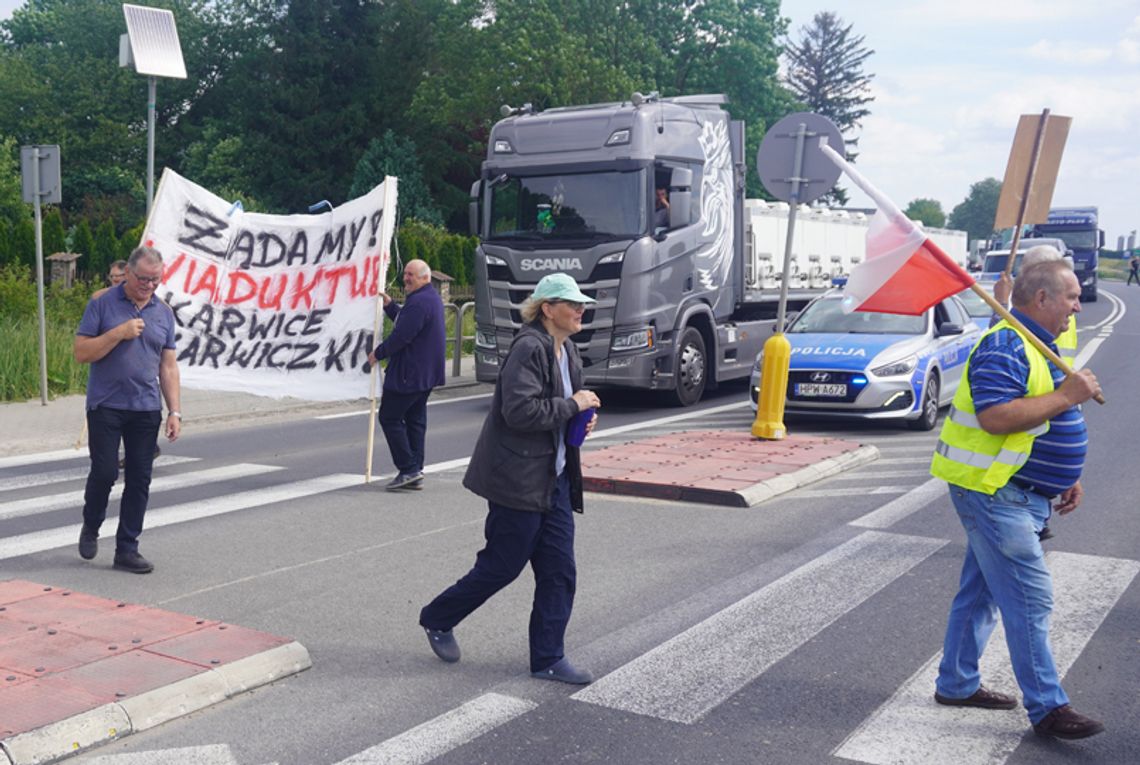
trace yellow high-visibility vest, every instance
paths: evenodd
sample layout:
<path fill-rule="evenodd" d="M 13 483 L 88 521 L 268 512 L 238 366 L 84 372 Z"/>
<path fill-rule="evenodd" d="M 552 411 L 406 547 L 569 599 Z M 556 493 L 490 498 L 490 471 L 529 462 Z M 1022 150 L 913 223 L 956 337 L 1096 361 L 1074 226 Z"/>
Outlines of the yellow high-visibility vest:
<path fill-rule="evenodd" d="M 1025 432 L 998 435 L 989 433 L 982 428 L 977 419 L 968 379 L 970 362 L 979 345 L 975 345 L 966 364 L 948 416 L 944 422 L 931 464 L 931 474 L 954 485 L 991 495 L 1006 484 L 1009 480 L 1027 461 L 1036 437 L 1049 431 L 1048 422 Z M 1003 319 L 983 334 L 983 338 L 1000 329 L 1012 329 L 1021 337 L 1029 363 L 1028 396 L 1035 397 L 1047 394 L 1055 390 L 1047 359 L 1027 340 L 1026 336 Z"/>
<path fill-rule="evenodd" d="M 1056 338 L 1056 344 L 1061 358 L 1070 368 L 1074 368 L 1075 361 L 1077 354 L 1077 340 L 1076 315 L 1074 314 L 1070 319 L 1066 330 Z"/>

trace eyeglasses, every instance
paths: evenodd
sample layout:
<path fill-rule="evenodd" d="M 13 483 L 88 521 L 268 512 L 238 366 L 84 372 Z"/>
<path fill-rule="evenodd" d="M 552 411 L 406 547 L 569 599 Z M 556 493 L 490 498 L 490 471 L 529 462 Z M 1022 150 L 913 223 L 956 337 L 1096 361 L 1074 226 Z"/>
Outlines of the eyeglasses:
<path fill-rule="evenodd" d="M 586 308 L 586 304 L 584 303 L 565 300 L 551 300 L 552 303 L 567 305 L 570 309 L 576 312 L 584 312 Z"/>
<path fill-rule="evenodd" d="M 156 286 L 160 284 L 162 280 L 162 276 L 147 277 L 141 276 L 136 271 L 130 271 L 131 275 L 140 282 L 154 286 Z"/>

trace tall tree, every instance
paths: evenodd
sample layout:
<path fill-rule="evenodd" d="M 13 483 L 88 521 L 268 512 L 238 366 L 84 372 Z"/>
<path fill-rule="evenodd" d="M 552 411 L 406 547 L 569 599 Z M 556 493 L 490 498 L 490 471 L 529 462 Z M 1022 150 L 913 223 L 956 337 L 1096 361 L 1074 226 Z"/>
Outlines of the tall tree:
<path fill-rule="evenodd" d="M 29 206 L 22 202 L 22 186 L 21 173 L 18 157 L 18 148 L 13 137 L 0 138 L 0 218 L 12 224 L 29 216 Z"/>
<path fill-rule="evenodd" d="M 946 216 L 939 201 L 934 199 L 926 198 L 919 198 L 911 201 L 904 212 L 907 217 L 922 222 L 924 226 L 940 228 L 946 224 Z"/>
<path fill-rule="evenodd" d="M 950 228 L 968 231 L 968 240 L 988 239 L 993 232 L 993 226 L 1001 191 L 1001 182 L 994 178 L 990 177 L 971 185 L 967 197 L 951 211 L 948 222 Z"/>
<path fill-rule="evenodd" d="M 856 156 L 853 150 L 859 138 L 851 136 L 870 112 L 867 106 L 873 99 L 869 91 L 874 74 L 864 73 L 864 65 L 874 51 L 864 46 L 864 36 L 853 34 L 853 24 L 845 24 L 834 12 L 820 12 L 815 15 L 811 24 L 800 29 L 798 40 L 786 42 L 785 55 L 787 60 L 786 83 L 794 95 L 810 111 L 826 116 L 839 128 L 847 143 L 847 158 L 853 162 Z M 847 193 L 837 186 L 825 199 L 842 205 L 846 203 Z"/>
<path fill-rule="evenodd" d="M 416 150 L 415 142 L 406 137 L 398 136 L 391 130 L 387 130 L 381 139 L 373 139 L 357 165 L 349 195 L 353 197 L 364 195 L 390 175 L 398 178 L 399 209 L 401 217 L 412 217 L 427 223 L 442 225 L 442 219 L 432 200 Z"/>

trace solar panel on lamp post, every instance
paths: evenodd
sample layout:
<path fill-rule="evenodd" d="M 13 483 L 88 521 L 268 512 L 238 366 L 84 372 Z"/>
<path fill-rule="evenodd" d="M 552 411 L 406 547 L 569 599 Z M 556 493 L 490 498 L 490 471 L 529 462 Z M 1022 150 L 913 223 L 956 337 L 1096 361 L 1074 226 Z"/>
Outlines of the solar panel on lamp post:
<path fill-rule="evenodd" d="M 122 4 L 127 27 L 127 34 L 120 37 L 120 67 L 133 65 L 137 73 L 148 76 L 148 134 L 146 191 L 148 217 L 153 203 L 156 87 L 158 77 L 185 79 L 187 75 L 173 12 L 168 10 L 128 4 Z"/>

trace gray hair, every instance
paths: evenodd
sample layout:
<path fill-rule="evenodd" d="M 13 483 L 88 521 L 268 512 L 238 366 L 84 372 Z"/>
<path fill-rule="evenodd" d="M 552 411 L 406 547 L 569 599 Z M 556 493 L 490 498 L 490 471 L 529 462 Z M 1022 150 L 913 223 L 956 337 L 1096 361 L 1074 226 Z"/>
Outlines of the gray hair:
<path fill-rule="evenodd" d="M 128 266 L 128 261 L 120 259 L 111 263 L 108 270 L 121 269 L 125 270 Z"/>
<path fill-rule="evenodd" d="M 138 262 L 145 259 L 151 262 L 161 265 L 163 262 L 163 258 L 160 252 L 153 247 L 142 245 L 134 249 L 131 253 L 127 262 L 127 266 L 132 270 L 137 266 Z"/>
<path fill-rule="evenodd" d="M 1026 251 L 1022 257 L 1021 270 L 1040 263 L 1058 261 L 1063 261 L 1063 254 L 1057 249 L 1050 245 L 1037 245 Z"/>
<path fill-rule="evenodd" d="M 1027 267 L 1023 267 L 1014 283 L 1012 298 L 1013 305 L 1021 307 L 1030 305 L 1038 291 L 1044 290 L 1049 297 L 1056 297 L 1062 294 L 1065 288 L 1065 281 L 1063 276 L 1066 271 L 1071 273 L 1073 269 L 1069 264 L 1062 260 L 1053 260 L 1035 263 Z"/>

